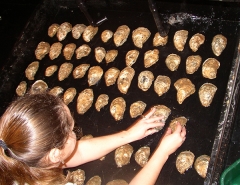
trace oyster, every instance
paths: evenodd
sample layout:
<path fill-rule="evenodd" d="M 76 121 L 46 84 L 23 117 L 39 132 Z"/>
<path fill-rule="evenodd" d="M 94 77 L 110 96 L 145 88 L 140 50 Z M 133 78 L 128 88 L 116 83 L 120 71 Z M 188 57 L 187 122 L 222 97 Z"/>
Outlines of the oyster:
<path fill-rule="evenodd" d="M 57 37 L 59 41 L 60 41 L 64 40 L 69 32 L 71 32 L 72 28 L 72 26 L 69 22 L 66 22 L 62 23 L 59 27 L 59 28 L 57 32 Z"/>
<path fill-rule="evenodd" d="M 57 71 L 58 67 L 57 65 L 52 65 L 48 67 L 47 67 L 45 71 L 45 76 L 50 77 L 51 76 Z"/>
<path fill-rule="evenodd" d="M 179 51 L 183 51 L 184 48 L 188 37 L 188 31 L 186 30 L 180 30 L 175 32 L 173 40 L 175 48 Z"/>
<path fill-rule="evenodd" d="M 159 95 L 157 96 L 161 96 L 169 90 L 171 84 L 171 80 L 168 76 L 158 75 L 154 82 L 154 91 Z"/>
<path fill-rule="evenodd" d="M 210 159 L 210 156 L 206 155 L 202 155 L 198 157 L 197 158 L 194 163 L 194 167 L 197 172 L 201 177 L 205 178 L 206 176 L 209 163 Z"/>
<path fill-rule="evenodd" d="M 58 80 L 61 81 L 62 81 L 68 77 L 72 71 L 73 67 L 73 64 L 71 63 L 66 62 L 62 64 L 59 69 L 58 74 Z"/>
<path fill-rule="evenodd" d="M 178 68 L 180 64 L 181 60 L 180 56 L 176 54 L 169 54 L 166 59 L 165 61 L 166 65 L 167 66 L 169 70 L 174 71 L 176 71 Z"/>
<path fill-rule="evenodd" d="M 168 36 L 163 37 L 161 36 L 160 36 L 159 32 L 157 32 L 154 37 L 153 40 L 153 46 L 157 47 L 158 46 L 165 46 L 167 44 L 168 40 Z"/>
<path fill-rule="evenodd" d="M 52 88 L 49 92 L 51 95 L 58 96 L 63 93 L 64 89 L 63 88 L 59 86 L 56 86 Z"/>
<path fill-rule="evenodd" d="M 176 123 L 179 122 L 183 128 L 184 125 L 185 127 L 188 120 L 183 116 L 179 117 L 178 117 L 172 120 L 171 121 L 169 126 L 171 129 L 173 133 L 176 129 Z"/>
<path fill-rule="evenodd" d="M 95 48 L 95 58 L 97 62 L 101 63 L 103 59 L 104 59 L 106 54 L 106 50 L 102 47 L 99 47 Z"/>
<path fill-rule="evenodd" d="M 90 134 L 82 136 L 80 140 L 85 140 L 93 138 L 94 137 Z"/>
<path fill-rule="evenodd" d="M 164 117 L 160 120 L 163 122 L 165 122 L 171 113 L 171 109 L 164 105 L 157 105 L 153 107 L 156 109 L 153 115 L 151 115 L 151 117 L 162 116 Z M 157 130 L 160 130 L 164 127 L 156 127 Z"/>
<path fill-rule="evenodd" d="M 64 47 L 63 52 L 63 54 L 66 60 L 71 60 L 72 57 L 76 48 L 76 44 L 72 43 L 71 43 L 69 44 L 68 44 Z"/>
<path fill-rule="evenodd" d="M 124 94 L 126 94 L 131 84 L 133 78 L 135 74 L 135 70 L 133 68 L 129 67 L 125 67 L 120 73 L 117 81 L 119 91 Z"/>
<path fill-rule="evenodd" d="M 135 161 L 142 167 L 144 167 L 148 161 L 149 160 L 150 152 L 150 147 L 145 146 L 140 148 L 139 148 L 137 152 L 135 154 Z"/>
<path fill-rule="evenodd" d="M 101 108 L 102 108 L 108 104 L 109 96 L 106 94 L 100 94 L 97 99 L 95 103 L 95 107 L 98 112 L 100 112 Z"/>
<path fill-rule="evenodd" d="M 177 91 L 177 100 L 179 104 L 183 104 L 182 103 L 184 100 L 195 92 L 195 85 L 187 78 L 182 78 L 178 80 L 174 83 L 174 85 Z"/>
<path fill-rule="evenodd" d="M 47 42 L 43 42 L 43 41 L 39 43 L 35 51 L 35 53 L 36 59 L 41 60 L 49 53 L 50 49 L 50 44 Z"/>
<path fill-rule="evenodd" d="M 219 35 L 215 35 L 213 39 L 211 44 L 213 53 L 217 56 L 220 56 L 223 51 L 226 47 L 227 43 L 227 38 L 221 34 L 217 34 Z"/>
<path fill-rule="evenodd" d="M 133 103 L 130 105 L 130 114 L 131 118 L 135 118 L 143 113 L 146 107 L 146 103 L 145 103 L 142 101 L 137 101 Z"/>
<path fill-rule="evenodd" d="M 130 67 L 136 62 L 139 55 L 139 51 L 137 50 L 132 50 L 128 51 L 125 58 L 126 62 L 126 66 Z"/>
<path fill-rule="evenodd" d="M 91 89 L 87 89 L 83 90 L 83 91 L 79 93 L 77 100 L 77 111 L 78 113 L 83 115 L 92 105 L 94 97 L 93 90 Z"/>
<path fill-rule="evenodd" d="M 75 68 L 73 71 L 73 75 L 74 79 L 76 79 L 84 77 L 84 76 L 89 68 L 90 66 L 90 64 L 81 64 L 76 67 Z"/>
<path fill-rule="evenodd" d="M 195 155 L 190 151 L 184 151 L 182 152 L 177 156 L 176 163 L 176 167 L 180 174 L 184 174 L 184 172 L 188 170 L 190 167 L 191 169 L 194 161 Z"/>
<path fill-rule="evenodd" d="M 114 61 L 118 54 L 118 50 L 111 50 L 107 51 L 107 52 L 105 56 L 105 59 L 107 64 Z"/>
<path fill-rule="evenodd" d="M 39 67 L 39 62 L 37 61 L 33 61 L 35 62 L 30 63 L 26 69 L 25 72 L 25 76 L 26 76 L 28 80 L 34 80 L 34 79 Z"/>
<path fill-rule="evenodd" d="M 94 176 L 92 177 L 87 181 L 86 185 L 101 185 L 101 178 L 98 176 Z"/>
<path fill-rule="evenodd" d="M 104 30 L 101 35 L 101 38 L 104 43 L 108 42 L 110 38 L 111 39 L 113 35 L 113 32 L 110 30 Z"/>
<path fill-rule="evenodd" d="M 21 81 L 17 87 L 16 90 L 16 94 L 19 96 L 24 96 L 26 92 L 27 86 L 27 85 L 26 81 Z"/>
<path fill-rule="evenodd" d="M 120 70 L 114 67 L 109 68 L 107 71 L 106 71 L 104 75 L 106 86 L 109 86 L 115 84 L 116 81 L 120 73 Z"/>
<path fill-rule="evenodd" d="M 95 85 L 101 78 L 103 74 L 103 69 L 99 66 L 93 66 L 89 69 L 88 74 L 88 82 L 89 86 Z"/>
<path fill-rule="evenodd" d="M 84 44 L 80 46 L 75 50 L 76 55 L 76 59 L 80 59 L 89 55 L 91 51 L 91 48 L 86 44 Z"/>
<path fill-rule="evenodd" d="M 152 72 L 147 70 L 143 71 L 139 74 L 138 79 L 138 87 L 143 91 L 147 91 L 151 86 L 154 79 L 154 76 Z"/>
<path fill-rule="evenodd" d="M 34 94 L 46 92 L 48 88 L 48 87 L 47 83 L 42 80 L 39 80 L 35 81 L 32 85 L 30 90 L 30 94 Z"/>
<path fill-rule="evenodd" d="M 67 89 L 64 93 L 63 98 L 63 102 L 67 105 L 72 102 L 75 97 L 77 92 L 75 88 L 73 87 L 71 87 Z"/>
<path fill-rule="evenodd" d="M 86 28 L 87 26 L 83 24 L 75 24 L 77 25 L 73 26 L 72 31 L 72 37 L 75 39 L 79 39 Z"/>
<path fill-rule="evenodd" d="M 130 28 L 126 25 L 122 25 L 120 26 L 119 26 L 113 36 L 114 44 L 115 42 L 116 47 L 118 47 L 124 44 L 126 41 L 128 37 L 130 32 Z"/>
<path fill-rule="evenodd" d="M 220 62 L 217 59 L 213 58 L 209 58 L 205 60 L 202 66 L 202 73 L 203 77 L 210 79 L 215 79 L 217 75 L 217 71 L 220 66 Z"/>
<path fill-rule="evenodd" d="M 111 103 L 110 108 L 110 112 L 112 116 L 113 116 L 116 121 L 118 121 L 122 119 L 126 108 L 126 104 L 125 100 L 121 97 L 118 97 L 114 99 Z"/>
<path fill-rule="evenodd" d="M 145 68 L 148 68 L 155 64 L 159 59 L 159 51 L 158 49 L 155 49 L 151 50 L 147 50 L 149 51 L 145 52 L 144 57 L 144 64 Z"/>
<path fill-rule="evenodd" d="M 192 55 L 188 57 L 187 56 L 186 63 L 186 73 L 188 74 L 192 74 L 197 71 L 201 64 L 202 60 L 201 56 L 199 55 Z"/>
<path fill-rule="evenodd" d="M 117 179 L 113 180 L 107 183 L 106 185 L 128 185 L 128 183 L 124 180 L 120 179 Z"/>
<path fill-rule="evenodd" d="M 97 33 L 98 31 L 98 27 L 94 27 L 90 25 L 86 27 L 82 35 L 84 41 L 86 42 L 90 42 Z"/>
<path fill-rule="evenodd" d="M 205 41 L 205 36 L 203 34 L 197 33 L 193 35 L 189 41 L 189 45 L 192 51 L 195 52 L 199 49 L 199 48 Z"/>
<path fill-rule="evenodd" d="M 70 179 L 68 180 L 74 183 L 74 185 L 84 185 L 85 177 L 85 171 L 80 169 L 77 169 L 77 170 L 70 172 L 68 171 L 67 177 Z"/>
<path fill-rule="evenodd" d="M 147 41 L 151 34 L 151 33 L 147 28 L 143 27 L 138 27 L 137 29 L 133 30 L 132 35 L 132 39 L 135 46 L 139 48 L 142 48 L 144 43 Z"/>
<path fill-rule="evenodd" d="M 121 167 L 130 163 L 130 159 L 132 155 L 133 151 L 133 147 L 129 144 L 125 144 L 125 145 L 118 147 L 115 151 L 115 156 L 114 158 L 117 165 L 117 167 Z"/>
<path fill-rule="evenodd" d="M 210 83 L 204 83 L 199 89 L 199 97 L 201 104 L 205 107 L 211 106 L 209 105 L 211 104 L 215 94 L 217 90 L 217 88 L 214 84 Z"/>
<path fill-rule="evenodd" d="M 55 24 L 50 25 L 48 29 L 48 36 L 50 37 L 54 37 L 57 32 L 59 28 L 59 24 L 53 23 Z"/>
<path fill-rule="evenodd" d="M 50 48 L 49 54 L 49 58 L 52 60 L 56 59 L 61 53 L 62 47 L 63 46 L 62 43 L 58 42 L 54 43 L 53 43 Z"/>

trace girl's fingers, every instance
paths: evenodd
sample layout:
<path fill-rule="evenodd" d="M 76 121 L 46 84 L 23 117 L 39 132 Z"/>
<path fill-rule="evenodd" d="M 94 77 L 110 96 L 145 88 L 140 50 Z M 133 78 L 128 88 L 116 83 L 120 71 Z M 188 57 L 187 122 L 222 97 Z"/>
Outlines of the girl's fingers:
<path fill-rule="evenodd" d="M 155 111 L 155 108 L 154 107 L 152 108 L 146 113 L 142 115 L 142 118 L 147 118 L 147 119 L 153 115 Z"/>

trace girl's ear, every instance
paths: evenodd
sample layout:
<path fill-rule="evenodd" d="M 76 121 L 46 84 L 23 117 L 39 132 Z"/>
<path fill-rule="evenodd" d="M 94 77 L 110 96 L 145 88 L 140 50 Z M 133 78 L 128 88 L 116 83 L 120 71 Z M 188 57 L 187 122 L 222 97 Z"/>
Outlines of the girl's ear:
<path fill-rule="evenodd" d="M 52 163 L 59 163 L 61 160 L 61 155 L 60 157 L 61 151 L 59 149 L 55 148 L 51 149 L 51 151 L 49 152 L 49 156 L 48 157 Z"/>

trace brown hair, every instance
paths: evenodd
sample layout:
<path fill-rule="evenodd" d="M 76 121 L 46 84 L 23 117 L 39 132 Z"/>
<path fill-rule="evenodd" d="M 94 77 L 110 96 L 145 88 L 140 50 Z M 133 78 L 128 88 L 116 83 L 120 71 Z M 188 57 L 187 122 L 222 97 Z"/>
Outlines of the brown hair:
<path fill-rule="evenodd" d="M 56 148 L 62 149 L 67 139 L 70 132 L 72 121 L 64 106 L 64 104 L 61 99 L 49 94 L 45 93 L 43 94 L 38 94 L 26 95 L 23 97 L 19 98 L 10 105 L 0 119 L 0 139 L 4 141 L 7 147 L 6 151 L 0 147 L 0 184 L 13 184 L 14 180 L 20 184 L 28 183 L 32 185 L 39 184 L 62 184 L 64 177 L 61 169 L 46 169 L 49 167 L 46 161 L 42 160 L 48 153 L 51 149 Z"/>

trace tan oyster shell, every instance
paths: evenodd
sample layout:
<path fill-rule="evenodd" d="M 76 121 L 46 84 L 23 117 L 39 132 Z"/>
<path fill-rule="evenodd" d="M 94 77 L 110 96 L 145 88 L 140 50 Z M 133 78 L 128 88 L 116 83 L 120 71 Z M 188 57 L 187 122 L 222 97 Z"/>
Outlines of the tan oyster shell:
<path fill-rule="evenodd" d="M 101 38 L 104 43 L 108 42 L 110 38 L 111 39 L 113 35 L 113 32 L 110 30 L 104 30 L 101 35 Z"/>
<path fill-rule="evenodd" d="M 173 40 L 175 48 L 179 51 L 183 51 L 184 48 L 188 37 L 188 31 L 186 30 L 180 30 L 175 32 Z"/>
<path fill-rule="evenodd" d="M 165 93 L 170 89 L 171 81 L 171 79 L 167 76 L 162 75 L 158 75 L 154 82 L 154 91 L 159 95 L 157 96 L 161 96 Z"/>
<path fill-rule="evenodd" d="M 26 92 L 27 89 L 27 85 L 26 81 L 21 81 L 17 87 L 16 90 L 16 94 L 19 96 L 24 96 Z"/>
<path fill-rule="evenodd" d="M 217 76 L 217 71 L 220 66 L 220 62 L 217 59 L 213 58 L 209 58 L 205 60 L 202 66 L 202 73 L 203 77 L 210 79 L 215 79 Z"/>
<path fill-rule="evenodd" d="M 167 66 L 169 70 L 174 71 L 176 71 L 177 70 L 179 66 L 181 61 L 181 57 L 179 55 L 175 54 L 169 54 L 165 60 L 166 66 Z"/>
<path fill-rule="evenodd" d="M 30 90 L 30 94 L 34 94 L 46 92 L 48 88 L 48 86 L 46 82 L 42 80 L 39 80 L 35 81 L 32 85 Z"/>
<path fill-rule="evenodd" d="M 217 88 L 214 84 L 210 83 L 204 83 L 199 89 L 199 97 L 201 104 L 205 107 L 211 106 L 209 105 L 211 104 L 215 94 L 217 90 Z"/>
<path fill-rule="evenodd" d="M 106 86 L 109 86 L 115 84 L 116 81 L 120 73 L 120 70 L 115 67 L 112 67 L 110 68 L 106 71 L 104 75 Z"/>
<path fill-rule="evenodd" d="M 171 121 L 169 126 L 171 129 L 173 133 L 176 129 L 176 124 L 179 123 L 181 124 L 179 125 L 183 126 L 181 127 L 186 126 L 187 120 L 188 122 L 187 118 L 186 118 L 183 116 L 179 117 L 178 117 L 172 120 Z"/>
<path fill-rule="evenodd" d="M 45 71 L 45 76 L 50 77 L 51 76 L 57 71 L 58 67 L 57 65 L 52 65 L 48 67 L 47 67 Z"/>
<path fill-rule="evenodd" d="M 142 101 L 137 101 L 133 103 L 130 105 L 130 114 L 131 118 L 135 118 L 143 113 L 146 107 L 146 103 L 145 103 Z"/>
<path fill-rule="evenodd" d="M 42 41 L 42 42 L 39 43 L 35 51 L 35 53 L 36 59 L 41 60 L 49 53 L 50 49 L 50 44 L 47 42 Z"/>
<path fill-rule="evenodd" d="M 86 42 L 90 42 L 97 33 L 98 31 L 98 27 L 94 27 L 90 25 L 86 27 L 82 35 L 84 41 Z"/>
<path fill-rule="evenodd" d="M 133 68 L 129 67 L 125 67 L 120 73 L 117 81 L 118 88 L 121 93 L 126 94 L 131 84 L 133 78 L 135 74 L 135 70 Z"/>
<path fill-rule="evenodd" d="M 100 94 L 97 99 L 95 103 L 95 107 L 98 112 L 100 112 L 101 108 L 102 108 L 108 104 L 109 96 L 106 94 Z"/>
<path fill-rule="evenodd" d="M 62 43 L 58 42 L 54 43 L 53 43 L 50 48 L 49 54 L 49 58 L 52 60 L 56 59 L 61 53 L 62 47 L 63 46 Z"/>
<path fill-rule="evenodd" d="M 25 72 L 25 76 L 26 76 L 28 80 L 34 80 L 34 79 L 39 67 L 39 62 L 37 61 L 33 61 L 35 62 L 30 63 L 26 69 Z"/>
<path fill-rule="evenodd" d="M 177 91 L 177 100 L 179 104 L 182 104 L 185 99 L 194 93 L 195 93 L 195 85 L 187 78 L 182 78 L 178 80 L 174 83 L 174 85 Z"/>
<path fill-rule="evenodd" d="M 76 185 L 84 185 L 85 177 L 85 171 L 80 169 L 77 169 L 77 170 L 70 172 L 69 170 L 67 175 L 68 177 L 70 182 L 72 182 Z"/>
<path fill-rule="evenodd" d="M 100 176 L 96 176 L 98 175 L 92 177 L 87 181 L 86 185 L 101 185 L 101 181 L 102 183 Z"/>
<path fill-rule="evenodd" d="M 202 62 L 202 57 L 199 55 L 192 55 L 188 57 L 187 56 L 186 63 L 186 73 L 188 74 L 192 74 L 197 71 L 200 66 Z"/>
<path fill-rule="evenodd" d="M 67 105 L 72 102 L 75 97 L 77 92 L 75 88 L 73 87 L 68 88 L 64 93 L 63 98 L 64 103 Z"/>
<path fill-rule="evenodd" d="M 61 81 L 62 81 L 68 77 L 71 73 L 73 68 L 73 64 L 71 63 L 66 62 L 62 64 L 59 69 L 58 74 L 58 80 Z"/>
<path fill-rule="evenodd" d="M 86 89 L 79 93 L 77 100 L 77 112 L 80 114 L 84 114 L 92 105 L 94 97 L 93 90 L 88 88 L 89 89 Z"/>
<path fill-rule="evenodd" d="M 80 59 L 89 55 L 91 51 L 91 48 L 88 46 L 90 45 L 84 44 L 80 46 L 75 50 L 76 55 L 76 59 Z"/>
<path fill-rule="evenodd" d="M 184 174 L 186 170 L 187 171 L 190 167 L 191 169 L 194 161 L 195 155 L 190 151 L 185 151 L 181 152 L 177 157 L 176 162 L 176 167 L 180 174 Z"/>
<path fill-rule="evenodd" d="M 135 46 L 139 48 L 142 48 L 144 43 L 147 41 L 151 34 L 151 33 L 147 28 L 143 27 L 138 27 L 137 29 L 133 30 L 132 35 L 132 39 Z"/>
<path fill-rule="evenodd" d="M 201 177 L 205 178 L 207 173 L 208 165 L 209 167 L 210 156 L 206 155 L 202 155 L 198 157 L 197 158 L 194 163 L 194 167 L 197 172 Z"/>
<path fill-rule="evenodd" d="M 146 146 L 139 148 L 135 154 L 135 161 L 142 167 L 144 167 L 147 163 L 149 159 L 150 153 L 150 147 Z"/>
<path fill-rule="evenodd" d="M 159 59 L 159 50 L 157 49 L 152 49 L 154 50 L 149 50 L 144 53 L 144 64 L 145 68 L 148 68 L 155 64 Z"/>
<path fill-rule="evenodd" d="M 125 100 L 121 97 L 118 97 L 114 99 L 111 103 L 110 108 L 110 112 L 113 117 L 116 121 L 118 121 L 122 119 L 126 108 L 126 104 Z"/>
<path fill-rule="evenodd" d="M 124 44 L 126 41 L 128 37 L 130 32 L 130 28 L 126 25 L 122 25 L 118 27 L 113 36 L 114 44 L 115 42 L 116 47 L 118 47 Z"/>
<path fill-rule="evenodd" d="M 131 50 L 129 51 L 128 51 L 125 58 L 126 63 L 127 64 L 125 65 L 130 67 L 136 62 L 139 55 L 139 51 L 137 50 Z"/>
<path fill-rule="evenodd" d="M 139 76 L 138 77 L 138 87 L 143 91 L 147 91 L 151 86 L 154 79 L 154 76 L 152 72 L 147 70 L 140 72 Z"/>
<path fill-rule="evenodd" d="M 51 95 L 58 96 L 63 93 L 64 89 L 63 88 L 59 86 L 56 86 L 52 88 L 49 92 Z"/>
<path fill-rule="evenodd" d="M 88 72 L 88 82 L 89 86 L 95 85 L 102 77 L 103 73 L 103 69 L 99 66 L 94 66 L 90 67 L 90 68 Z"/>
<path fill-rule="evenodd" d="M 168 36 L 163 37 L 161 36 L 160 36 L 159 32 L 157 32 L 154 37 L 153 40 L 153 46 L 157 47 L 158 46 L 165 46 L 167 44 L 168 40 Z"/>
<path fill-rule="evenodd" d="M 66 22 L 62 23 L 59 27 L 59 28 L 57 32 L 57 37 L 59 41 L 60 41 L 64 40 L 69 32 L 71 32 L 72 28 L 72 26 L 69 22 Z"/>
<path fill-rule="evenodd" d="M 54 37 L 57 32 L 59 28 L 59 24 L 53 23 L 55 24 L 50 25 L 48 29 L 48 36 L 50 37 Z"/>
<path fill-rule="evenodd" d="M 90 66 L 90 64 L 81 64 L 76 67 L 75 68 L 73 71 L 73 75 L 74 79 L 76 79 L 84 77 L 84 76 L 89 68 Z"/>
<path fill-rule="evenodd" d="M 195 34 L 191 37 L 189 41 L 189 45 L 192 51 L 195 52 L 199 49 L 199 48 L 205 41 L 205 36 L 203 34 L 197 33 Z"/>
<path fill-rule="evenodd" d="M 118 54 L 118 50 L 108 50 L 105 56 L 105 60 L 107 64 L 114 61 Z"/>
<path fill-rule="evenodd" d="M 63 50 L 63 54 L 66 60 L 71 60 L 72 57 L 76 48 L 76 44 L 72 43 L 70 43 L 66 45 Z"/>
<path fill-rule="evenodd" d="M 115 150 L 115 154 L 114 158 L 117 165 L 117 167 L 121 167 L 130 163 L 130 160 L 133 152 L 133 148 L 130 144 L 126 144 L 124 145 L 119 147 Z"/>
<path fill-rule="evenodd" d="M 121 179 L 116 179 L 111 181 L 110 181 L 105 185 L 128 185 L 128 184 L 125 180 Z"/>
<path fill-rule="evenodd" d="M 156 105 L 154 106 L 155 110 L 155 111 L 153 115 L 151 115 L 151 117 L 162 116 L 164 117 L 160 120 L 163 122 L 165 122 L 171 113 L 171 109 L 164 105 Z M 157 127 L 154 129 L 160 130 L 164 127 Z"/>
<path fill-rule="evenodd" d="M 221 34 L 216 35 L 214 36 L 211 44 L 213 53 L 217 56 L 220 56 L 223 51 L 226 47 L 227 43 L 227 38 Z"/>
<path fill-rule="evenodd" d="M 106 53 L 106 50 L 102 47 L 96 47 L 95 50 L 95 58 L 97 62 L 101 63 L 105 57 Z"/>
<path fill-rule="evenodd" d="M 77 24 L 73 26 L 72 31 L 72 37 L 75 39 L 79 39 L 86 28 L 87 26 L 83 24 Z"/>

